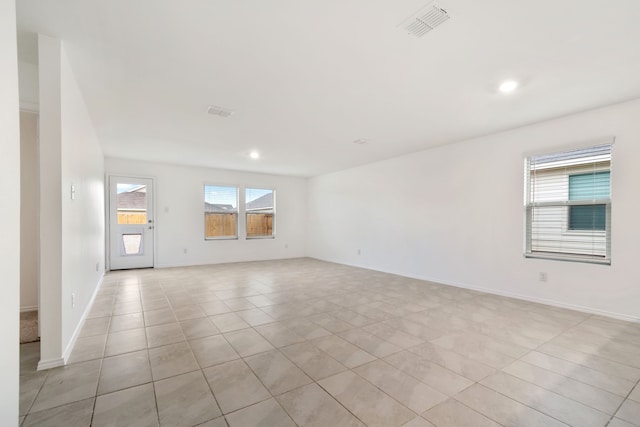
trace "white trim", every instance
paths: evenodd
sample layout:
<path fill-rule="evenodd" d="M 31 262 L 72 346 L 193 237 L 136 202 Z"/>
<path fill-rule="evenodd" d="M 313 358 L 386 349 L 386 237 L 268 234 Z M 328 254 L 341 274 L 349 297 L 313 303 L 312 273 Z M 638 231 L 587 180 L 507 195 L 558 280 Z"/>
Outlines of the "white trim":
<path fill-rule="evenodd" d="M 236 192 L 236 206 L 235 211 L 221 212 L 210 212 L 208 213 L 235 214 L 236 216 L 236 234 L 233 236 L 214 236 L 208 237 L 206 223 L 207 213 L 203 208 L 202 227 L 203 236 L 205 241 L 228 240 L 239 240 L 242 233 L 246 234 L 246 217 L 241 217 L 239 208 L 245 204 L 245 193 L 242 189 L 241 185 L 237 184 L 216 184 L 204 182 L 202 188 L 203 202 L 206 203 L 207 187 L 219 187 L 234 188 Z"/>
<path fill-rule="evenodd" d="M 36 311 L 38 310 L 38 306 L 24 306 L 26 307 L 21 307 L 20 310 L 21 313 L 26 312 Z"/>
<path fill-rule="evenodd" d="M 438 284 L 476 291 L 484 293 L 502 296 L 530 302 L 538 303 L 550 306 L 557 307 L 590 314 L 602 316 L 634 323 L 640 323 L 640 317 L 611 312 L 588 307 L 534 297 L 482 287 L 469 285 L 462 283 L 435 278 L 413 275 L 402 274 L 391 271 L 377 269 L 363 265 L 351 264 L 328 259 L 309 257 L 309 258 L 323 261 L 381 272 L 424 281 L 432 282 Z"/>
<path fill-rule="evenodd" d="M 287 256 L 283 256 L 283 257 L 251 259 L 244 260 L 226 261 L 218 262 L 211 260 L 203 264 L 199 262 L 194 263 L 190 262 L 180 263 L 174 263 L 160 264 L 155 266 L 156 269 L 178 268 L 187 267 L 194 267 L 218 265 L 229 264 L 234 264 L 252 262 L 275 261 L 298 259 L 305 259 L 305 258 L 322 260 L 319 258 L 313 258 L 306 256 L 299 256 L 295 257 Z M 323 260 L 323 261 L 341 264 L 335 261 Z M 353 265 L 352 266 L 360 268 L 367 268 L 359 266 Z M 351 265 L 349 264 L 342 264 L 345 265 Z"/>
<path fill-rule="evenodd" d="M 110 222 L 111 206 L 111 177 L 119 177 L 135 179 L 147 179 L 152 181 L 152 203 L 154 227 L 153 230 L 153 262 L 151 268 L 157 268 L 157 235 L 158 221 L 157 192 L 156 185 L 157 179 L 155 175 L 141 175 L 133 176 L 119 173 L 105 172 L 105 187 L 107 190 L 105 193 L 105 233 L 105 271 L 113 271 L 111 268 L 111 254 L 110 250 L 111 240 L 111 226 Z"/>
<path fill-rule="evenodd" d="M 105 246 L 105 271 L 111 271 L 110 268 L 110 190 L 110 175 L 106 172 L 104 175 L 105 201 L 104 207 L 105 209 L 104 215 L 105 223 L 105 240 L 104 238 Z"/>
<path fill-rule="evenodd" d="M 86 307 L 76 328 L 67 346 L 62 354 L 62 360 L 64 365 L 66 365 L 74 347 L 78 337 L 84 325 L 86 319 L 91 309 L 97 295 L 103 283 L 105 273 L 103 269 L 101 274 L 96 287 L 91 297 L 89 302 Z"/>
<path fill-rule="evenodd" d="M 543 149 L 539 149 L 523 152 L 524 158 L 532 157 L 549 154 L 556 152 L 561 152 L 577 150 L 600 145 L 612 145 L 612 150 L 617 138 L 613 135 L 579 141 L 574 141 L 562 144 L 555 144 L 549 147 Z"/>
<path fill-rule="evenodd" d="M 529 302 L 539 303 L 545 305 L 562 308 L 585 313 L 602 316 L 635 323 L 640 323 L 640 318 L 623 314 L 610 312 L 589 307 L 555 301 L 542 298 L 533 297 L 509 292 L 475 286 L 454 282 L 428 278 L 412 277 L 420 280 L 424 280 L 445 285 L 496 295 L 512 298 Z"/>
<path fill-rule="evenodd" d="M 39 361 L 37 366 L 37 370 L 39 371 L 64 366 L 66 361 L 62 358 L 55 358 L 57 359 L 41 360 Z"/>

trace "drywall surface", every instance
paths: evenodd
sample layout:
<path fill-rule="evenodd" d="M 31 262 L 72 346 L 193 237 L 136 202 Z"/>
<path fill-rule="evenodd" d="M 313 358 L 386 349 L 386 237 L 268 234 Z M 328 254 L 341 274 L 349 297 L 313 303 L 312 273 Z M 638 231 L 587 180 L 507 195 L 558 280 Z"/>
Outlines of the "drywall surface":
<path fill-rule="evenodd" d="M 40 216 L 40 279 L 40 309 L 41 357 L 40 364 L 46 366 L 60 364 L 62 353 L 61 325 L 62 255 L 62 212 L 61 163 L 61 109 L 60 66 L 61 50 L 60 41 L 46 36 L 38 35 L 40 120 L 39 148 L 40 168 L 40 194 L 39 205 L 42 212 Z"/>
<path fill-rule="evenodd" d="M 29 62 L 22 61 L 18 61 L 19 79 L 19 86 L 20 108 L 29 111 L 38 111 L 39 105 L 38 66 Z"/>
<path fill-rule="evenodd" d="M 640 204 L 638 196 L 640 149 L 640 99 L 625 103 L 561 118 L 517 129 L 313 178 L 309 182 L 309 256 L 443 283 L 473 288 L 617 316 L 640 321 L 640 274 L 638 269 L 640 229 L 636 226 Z M 524 258 L 524 184 L 523 159 L 528 155 L 553 151 L 582 144 L 596 143 L 609 136 L 615 136 L 612 165 L 612 266 Z M 539 282 L 540 272 L 547 272 L 547 282 Z"/>
<path fill-rule="evenodd" d="M 0 239 L 0 271 L 2 271 L 2 298 L 0 298 L 0 332 L 3 343 L 0 353 L 0 426 L 18 426 L 19 388 L 19 331 L 20 255 L 20 150 L 19 117 L 18 72 L 17 66 L 15 6 L 14 0 L 0 0 L 0 94 L 0 145 L 2 152 L 0 159 L 0 192 L 2 199 L 0 206 L 0 224 L 2 224 L 2 239 Z"/>
<path fill-rule="evenodd" d="M 39 167 L 37 129 L 38 125 L 38 114 L 20 111 L 20 156 L 21 176 L 20 182 L 21 200 L 20 206 L 21 216 L 20 233 L 21 237 L 20 254 L 20 311 L 36 310 L 38 303 L 39 234 Z"/>
<path fill-rule="evenodd" d="M 156 250 L 155 267 L 166 267 L 289 258 L 305 256 L 306 220 L 306 197 L 307 179 L 206 168 L 179 166 L 130 160 L 107 158 L 105 162 L 106 174 L 111 175 L 154 178 L 156 207 L 155 242 Z M 239 186 L 241 193 L 246 187 L 276 189 L 276 237 L 272 239 L 244 239 L 244 215 L 239 214 L 239 238 L 235 240 L 204 240 L 204 184 Z"/>
<path fill-rule="evenodd" d="M 41 369 L 61 364 L 72 348 L 75 335 L 104 271 L 104 181 L 103 156 L 81 93 L 61 41 L 39 34 L 40 140 L 40 284 L 41 318 Z M 72 185 L 75 191 L 72 201 Z M 75 297 L 72 305 L 72 293 Z"/>
<path fill-rule="evenodd" d="M 65 51 L 63 42 L 61 61 L 61 119 L 62 141 L 61 151 L 62 223 L 62 336 L 63 350 L 69 346 L 72 336 L 78 327 L 103 274 L 105 265 L 104 172 L 104 156 L 83 98 Z M 75 308 L 71 303 L 71 294 L 75 294 Z M 74 194 L 72 199 L 72 186 Z"/>

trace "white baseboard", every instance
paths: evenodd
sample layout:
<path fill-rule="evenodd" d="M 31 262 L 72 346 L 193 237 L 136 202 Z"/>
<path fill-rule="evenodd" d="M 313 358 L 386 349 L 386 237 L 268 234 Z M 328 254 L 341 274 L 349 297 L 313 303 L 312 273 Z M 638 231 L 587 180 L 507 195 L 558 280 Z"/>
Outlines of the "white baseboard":
<path fill-rule="evenodd" d="M 610 312 L 604 310 L 551 300 L 498 290 L 470 285 L 463 283 L 422 276 L 402 274 L 396 272 L 376 269 L 366 266 L 341 262 L 335 260 L 309 257 L 314 259 L 376 271 L 435 283 L 450 286 L 506 297 L 567 309 L 605 317 L 636 323 L 640 323 L 640 317 L 637 317 L 623 314 Z"/>
<path fill-rule="evenodd" d="M 610 312 L 604 310 L 551 300 L 492 289 L 474 286 L 456 282 L 446 281 L 436 279 L 415 277 L 416 279 L 423 280 L 446 285 L 486 293 L 507 297 L 530 302 L 538 303 L 551 306 L 597 315 L 635 323 L 640 323 L 640 318 L 633 316 Z"/>
<path fill-rule="evenodd" d="M 74 347 L 78 337 L 84 325 L 86 319 L 91 309 L 95 299 L 103 283 L 105 273 L 104 269 L 101 274 L 96 287 L 77 325 L 67 346 L 62 354 L 63 365 L 66 365 Z"/>
<path fill-rule="evenodd" d="M 58 367 L 66 365 L 65 364 L 65 360 L 62 358 L 56 358 L 58 359 L 41 360 L 38 362 L 37 369 L 39 371 Z"/>
<path fill-rule="evenodd" d="M 24 306 L 26 307 L 21 307 L 20 310 L 21 314 L 23 312 L 27 312 L 36 311 L 38 310 L 38 306 Z"/>
<path fill-rule="evenodd" d="M 302 255 L 288 255 L 286 256 L 279 256 L 271 258 L 271 257 L 255 259 L 237 260 L 227 260 L 218 262 L 210 261 L 186 261 L 183 263 L 171 263 L 173 262 L 164 263 L 156 262 L 153 268 L 159 269 L 170 268 L 193 267 L 226 264 L 233 264 L 253 262 L 272 261 L 281 261 L 285 260 L 306 258 L 313 259 L 313 258 Z"/>

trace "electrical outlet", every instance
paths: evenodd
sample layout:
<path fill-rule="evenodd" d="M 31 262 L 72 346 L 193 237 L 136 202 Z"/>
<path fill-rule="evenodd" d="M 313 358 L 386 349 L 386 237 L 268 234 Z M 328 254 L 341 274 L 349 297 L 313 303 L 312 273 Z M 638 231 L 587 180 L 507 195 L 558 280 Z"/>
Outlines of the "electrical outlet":
<path fill-rule="evenodd" d="M 187 254 L 188 253 L 188 249 L 187 248 L 183 248 L 183 254 Z"/>
<path fill-rule="evenodd" d="M 96 272 L 99 272 L 100 267 L 100 263 L 98 261 L 96 264 Z"/>
<path fill-rule="evenodd" d="M 547 273 L 545 272 L 540 272 L 539 275 L 539 281 L 543 282 L 547 282 L 548 278 Z"/>
<path fill-rule="evenodd" d="M 286 250 L 288 247 L 288 243 L 285 243 L 285 246 L 284 246 Z"/>
<path fill-rule="evenodd" d="M 357 249 L 357 255 L 360 255 L 361 253 L 361 249 Z"/>
<path fill-rule="evenodd" d="M 71 297 L 72 308 L 75 308 L 75 293 L 73 293 L 72 292 Z"/>

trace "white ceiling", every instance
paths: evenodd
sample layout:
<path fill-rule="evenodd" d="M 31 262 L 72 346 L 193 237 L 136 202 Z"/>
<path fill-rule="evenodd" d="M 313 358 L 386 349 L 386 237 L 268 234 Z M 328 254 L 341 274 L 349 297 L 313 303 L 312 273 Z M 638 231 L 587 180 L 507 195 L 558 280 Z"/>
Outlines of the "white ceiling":
<path fill-rule="evenodd" d="M 106 156 L 290 175 L 314 176 L 640 96 L 640 0 L 484 0 L 441 0 L 436 3 L 447 10 L 452 18 L 421 39 L 406 34 L 398 25 L 430 1 L 418 0 L 111 0 L 99 2 L 82 0 L 21 0 L 17 2 L 20 38 L 37 31 L 63 40 Z M 509 96 L 498 94 L 495 86 L 506 77 L 523 81 L 521 89 Z M 207 105 L 218 105 L 236 110 L 229 119 L 206 114 Z M 20 45 L 23 59 L 35 58 L 28 37 Z M 247 155 L 254 148 L 263 156 L 255 161 Z M 370 140 L 366 145 L 352 144 L 359 138 Z"/>

